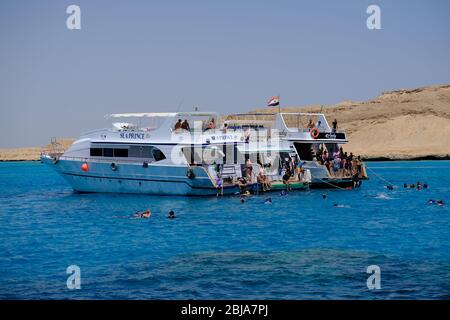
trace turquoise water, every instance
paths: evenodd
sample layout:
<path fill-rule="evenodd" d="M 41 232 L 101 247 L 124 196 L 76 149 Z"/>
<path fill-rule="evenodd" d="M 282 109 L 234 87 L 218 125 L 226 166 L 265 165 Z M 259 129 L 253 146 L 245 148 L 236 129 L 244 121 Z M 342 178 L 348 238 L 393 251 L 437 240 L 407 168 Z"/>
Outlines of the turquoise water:
<path fill-rule="evenodd" d="M 60 176 L 41 163 L 0 163 L 0 298 L 7 299 L 231 299 L 450 299 L 450 161 L 423 161 L 419 162 L 386 162 L 368 163 L 371 180 L 364 181 L 361 190 L 320 190 L 292 193 L 284 197 L 272 193 L 273 204 L 264 204 L 265 196 L 252 196 L 242 205 L 237 197 L 219 198 L 196 198 L 93 194 L 75 194 Z M 366 285 L 368 265 L 378 265 L 381 269 L 381 290 L 369 290 Z M 69 290 L 66 285 L 68 265 L 78 265 L 81 270 L 81 290 Z M 127 218 L 131 213 L 152 208 L 153 216 L 148 220 Z M 403 183 L 415 183 L 419 180 L 428 183 L 429 188 L 422 190 L 403 189 Z M 376 177 L 374 172 L 399 187 L 390 192 L 385 187 L 386 183 Z M 443 199 L 446 204 L 442 207 L 427 204 L 428 199 Z M 172 220 L 165 218 L 171 208 L 179 217 Z"/>

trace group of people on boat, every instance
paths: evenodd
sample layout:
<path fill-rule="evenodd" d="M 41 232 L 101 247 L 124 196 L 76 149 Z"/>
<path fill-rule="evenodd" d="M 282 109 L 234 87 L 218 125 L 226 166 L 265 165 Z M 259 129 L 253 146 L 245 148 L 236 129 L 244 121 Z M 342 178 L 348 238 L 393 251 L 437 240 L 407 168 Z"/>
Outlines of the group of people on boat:
<path fill-rule="evenodd" d="M 191 129 L 189 123 L 190 122 L 186 119 L 183 121 L 182 119 L 178 119 L 178 120 L 175 124 L 173 130 L 176 131 L 183 130 L 190 131 Z M 214 118 L 211 118 L 206 127 L 205 130 L 214 129 L 216 128 L 216 126 Z M 226 130 L 226 125 L 225 128 L 224 130 Z"/>
<path fill-rule="evenodd" d="M 350 154 L 344 152 L 342 147 L 337 151 L 333 153 L 329 152 L 321 147 L 317 153 L 316 157 L 320 164 L 325 165 L 325 166 L 332 177 L 337 177 L 335 178 L 344 177 L 351 177 L 357 174 L 360 178 L 362 175 L 362 161 L 360 156 L 355 156 L 351 151 Z"/>

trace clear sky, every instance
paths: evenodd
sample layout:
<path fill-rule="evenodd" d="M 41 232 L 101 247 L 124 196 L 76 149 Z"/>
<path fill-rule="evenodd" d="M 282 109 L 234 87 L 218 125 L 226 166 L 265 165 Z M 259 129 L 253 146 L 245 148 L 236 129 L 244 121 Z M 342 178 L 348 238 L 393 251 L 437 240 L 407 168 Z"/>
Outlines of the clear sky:
<path fill-rule="evenodd" d="M 0 0 L 0 147 L 42 146 L 53 137 L 77 137 L 81 132 L 105 126 L 104 114 L 122 112 L 193 110 L 193 106 L 221 113 L 242 112 L 258 107 L 263 107 L 270 96 L 280 94 L 283 106 L 296 106 L 310 104 L 333 104 L 347 99 L 363 100 L 375 97 L 382 91 L 450 82 L 450 0 L 398 0 L 287 1 L 239 0 L 139 1 L 73 0 L 46 1 Z M 66 8 L 72 4 L 81 6 L 81 30 L 68 30 L 66 26 Z M 372 3 L 381 7 L 381 30 L 368 30 L 366 26 L 367 8 Z"/>

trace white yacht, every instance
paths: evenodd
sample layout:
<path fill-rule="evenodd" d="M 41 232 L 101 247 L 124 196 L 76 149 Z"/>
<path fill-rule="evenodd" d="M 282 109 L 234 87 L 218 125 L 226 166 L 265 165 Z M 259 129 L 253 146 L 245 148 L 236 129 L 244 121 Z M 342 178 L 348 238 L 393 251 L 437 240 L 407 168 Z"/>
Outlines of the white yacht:
<path fill-rule="evenodd" d="M 261 192 L 267 188 L 261 188 L 258 172 L 263 172 L 275 190 L 284 188 L 282 176 L 283 172 L 277 169 L 283 152 L 290 148 L 285 145 L 267 145 L 267 140 L 263 148 L 250 143 L 242 130 L 231 131 L 217 128 L 218 114 L 206 112 L 179 112 L 177 113 L 138 113 L 114 114 L 107 116 L 114 121 L 111 128 L 97 130 L 85 133 L 64 152 L 57 150 L 47 150 L 41 154 L 41 161 L 55 169 L 63 176 L 76 192 L 109 192 L 166 195 L 204 195 L 233 194 L 245 192 Z M 309 187 L 308 175 L 291 180 L 291 186 L 295 189 L 305 189 Z"/>
<path fill-rule="evenodd" d="M 354 184 L 356 167 L 351 170 L 342 170 L 334 171 L 330 162 L 322 161 L 322 155 L 325 151 L 331 157 L 332 155 L 342 151 L 341 146 L 348 142 L 347 137 L 345 132 L 334 130 L 329 124 L 324 114 L 318 113 L 249 113 L 245 114 L 236 114 L 228 116 L 224 121 L 231 132 L 250 131 L 270 131 L 270 139 L 278 139 L 289 146 L 289 156 L 302 162 L 303 168 L 309 170 L 312 177 L 311 188 L 329 188 L 336 187 L 341 188 L 352 187 Z M 364 163 L 358 159 L 359 166 L 357 174 L 357 180 L 363 180 L 368 178 L 366 172 Z"/>

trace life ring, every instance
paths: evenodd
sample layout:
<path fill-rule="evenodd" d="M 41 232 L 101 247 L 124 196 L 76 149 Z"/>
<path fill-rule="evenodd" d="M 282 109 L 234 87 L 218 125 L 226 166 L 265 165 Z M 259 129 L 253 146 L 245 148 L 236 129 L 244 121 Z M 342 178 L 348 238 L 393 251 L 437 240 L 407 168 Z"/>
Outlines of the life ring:
<path fill-rule="evenodd" d="M 315 127 L 311 129 L 310 134 L 312 138 L 316 139 L 318 138 L 320 133 L 318 129 L 318 128 Z"/>
<path fill-rule="evenodd" d="M 192 168 L 190 168 L 188 169 L 186 174 L 189 179 L 193 179 L 195 178 L 195 174 Z"/>
<path fill-rule="evenodd" d="M 114 162 L 112 163 L 111 164 L 111 169 L 112 171 L 116 171 L 117 170 L 117 166 Z"/>

